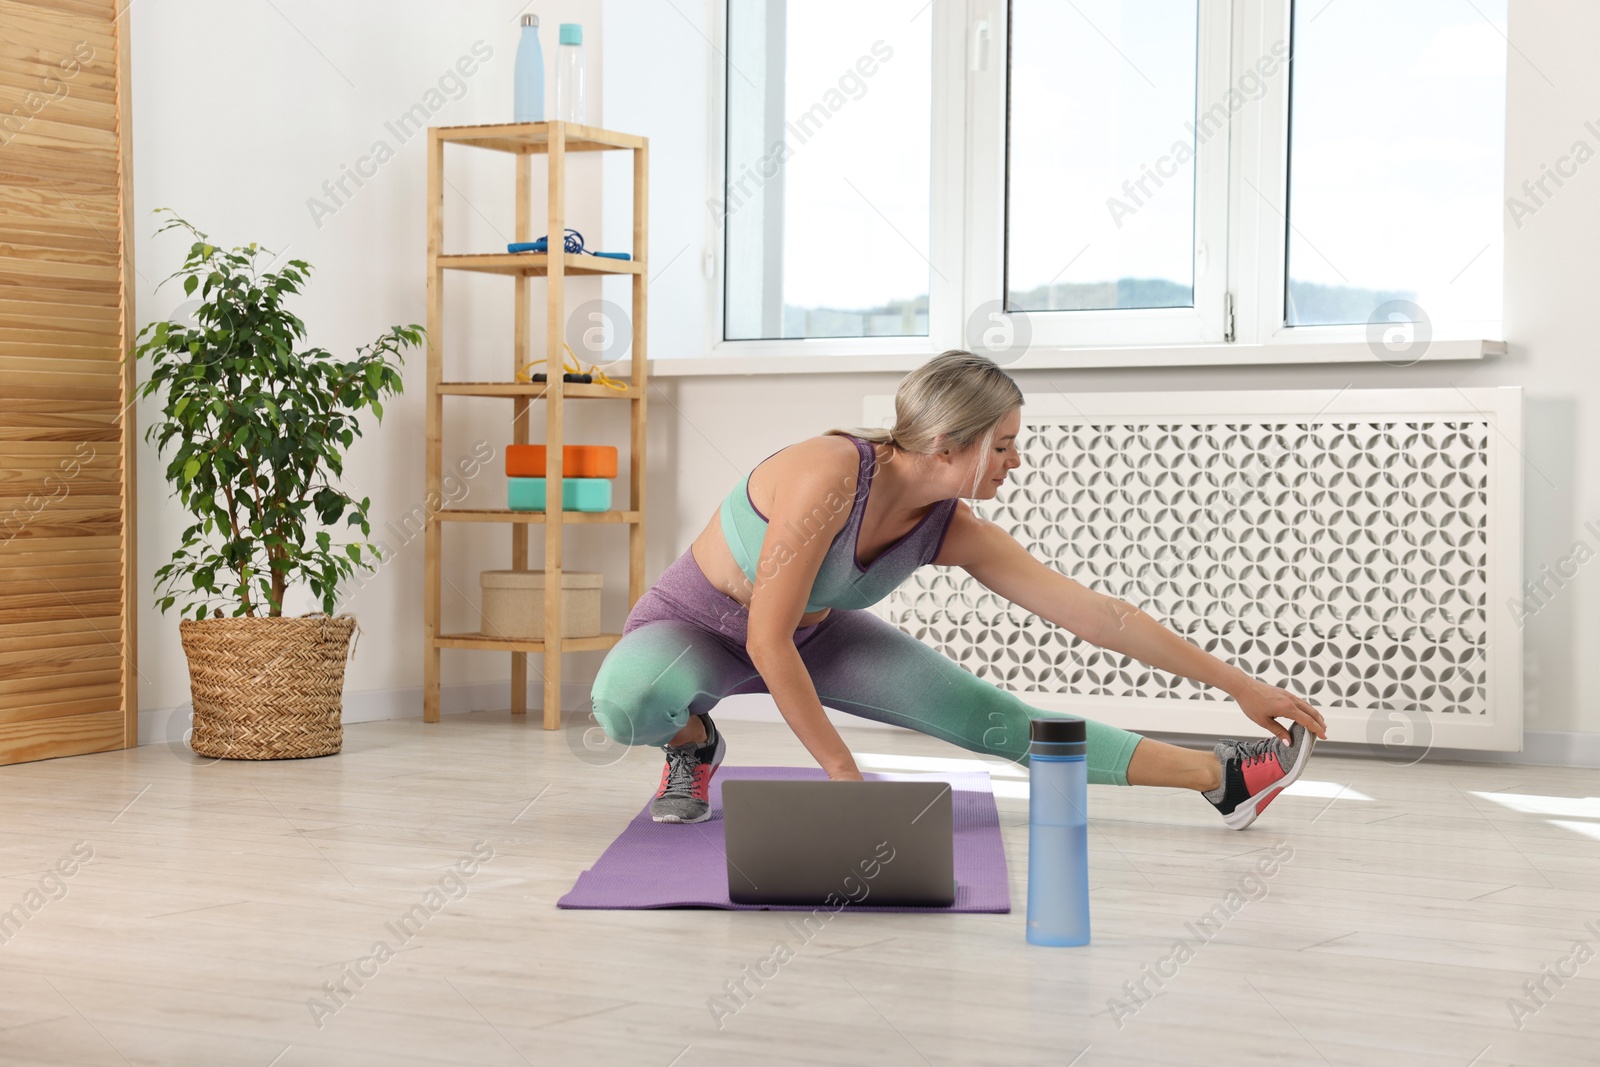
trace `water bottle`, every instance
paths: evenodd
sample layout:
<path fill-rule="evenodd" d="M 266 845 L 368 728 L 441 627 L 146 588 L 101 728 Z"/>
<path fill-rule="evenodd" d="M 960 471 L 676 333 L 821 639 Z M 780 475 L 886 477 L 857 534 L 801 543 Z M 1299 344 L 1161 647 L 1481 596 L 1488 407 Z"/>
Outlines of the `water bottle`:
<path fill-rule="evenodd" d="M 1029 771 L 1029 852 L 1026 938 L 1029 943 L 1050 946 L 1078 946 L 1090 941 L 1088 886 L 1086 797 L 1087 776 L 1085 720 L 1075 717 L 1033 718 L 1030 722 Z"/>
<path fill-rule="evenodd" d="M 520 123 L 545 121 L 544 100 L 544 67 L 538 35 L 538 16 L 531 14 L 521 16 L 521 33 L 515 57 L 514 74 L 514 122 Z"/>
<path fill-rule="evenodd" d="M 586 124 L 584 69 L 584 53 L 582 41 L 582 28 L 580 24 L 562 23 L 559 28 L 559 43 L 555 84 L 554 116 L 557 121 Z"/>

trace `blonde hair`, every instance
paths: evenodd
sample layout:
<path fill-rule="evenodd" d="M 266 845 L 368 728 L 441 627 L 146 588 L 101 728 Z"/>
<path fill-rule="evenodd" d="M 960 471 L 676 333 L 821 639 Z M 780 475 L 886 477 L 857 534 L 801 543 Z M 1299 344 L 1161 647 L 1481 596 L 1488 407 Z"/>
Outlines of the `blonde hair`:
<path fill-rule="evenodd" d="M 981 439 L 980 455 L 987 455 L 998 423 L 1013 409 L 1022 405 L 1024 396 L 1014 380 L 989 357 L 953 348 L 928 360 L 901 380 L 895 396 L 896 421 L 892 428 L 871 427 L 827 430 L 824 435 L 848 434 L 876 444 L 887 444 L 900 451 L 920 455 L 933 454 L 942 447 L 959 452 Z M 972 495 L 976 496 L 984 468 L 982 462 L 975 468 Z"/>

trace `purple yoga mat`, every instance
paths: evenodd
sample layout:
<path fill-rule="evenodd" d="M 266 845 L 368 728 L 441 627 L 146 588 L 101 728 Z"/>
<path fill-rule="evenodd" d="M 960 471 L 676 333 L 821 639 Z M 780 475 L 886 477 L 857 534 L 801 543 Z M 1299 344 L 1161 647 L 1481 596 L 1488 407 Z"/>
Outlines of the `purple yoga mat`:
<path fill-rule="evenodd" d="M 648 802 L 590 869 L 580 874 L 573 888 L 556 902 L 561 908 L 636 909 L 697 906 L 739 910 L 814 910 L 825 905 L 750 905 L 731 902 L 728 893 L 720 783 L 729 779 L 827 779 L 821 767 L 736 767 L 720 765 L 710 787 L 711 818 L 698 824 L 655 823 L 650 817 Z M 847 904 L 852 911 L 916 912 L 1010 912 L 1008 875 L 998 814 L 987 771 L 922 773 L 862 772 L 865 781 L 941 780 L 952 786 L 953 859 L 957 889 L 955 903 L 949 907 Z"/>

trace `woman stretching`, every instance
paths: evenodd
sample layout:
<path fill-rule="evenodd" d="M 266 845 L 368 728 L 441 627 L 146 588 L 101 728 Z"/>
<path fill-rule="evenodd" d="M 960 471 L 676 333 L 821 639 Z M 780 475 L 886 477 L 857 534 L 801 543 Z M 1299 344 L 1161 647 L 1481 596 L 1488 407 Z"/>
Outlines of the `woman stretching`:
<path fill-rule="evenodd" d="M 822 709 L 826 707 L 921 731 L 969 750 L 1028 764 L 1029 719 L 1066 715 L 1036 708 L 971 673 L 868 610 L 922 565 L 960 566 L 994 593 L 1096 645 L 1128 655 L 1157 668 L 1222 688 L 1270 738 L 1219 741 L 1211 752 L 1188 750 L 1094 721 L 1087 721 L 1087 770 L 1090 783 L 1191 788 L 1203 794 L 1233 829 L 1243 829 L 1301 772 L 1318 736 L 1327 739 L 1324 718 L 1306 701 L 1220 661 L 1123 600 L 1096 593 L 1038 560 L 999 526 L 976 515 L 961 498 L 991 500 L 1018 459 L 1022 393 L 1010 376 L 986 357 L 954 349 L 928 361 L 900 382 L 894 430 L 829 431 L 770 455 L 735 486 L 694 542 L 635 604 L 591 687 L 594 715 L 608 736 L 621 744 L 662 746 L 667 760 L 651 810 L 654 821 L 692 823 L 709 818 L 709 781 L 726 754 L 725 738 L 707 714 L 725 695 L 770 692 L 790 728 L 832 780 L 862 780 L 851 754 Z"/>

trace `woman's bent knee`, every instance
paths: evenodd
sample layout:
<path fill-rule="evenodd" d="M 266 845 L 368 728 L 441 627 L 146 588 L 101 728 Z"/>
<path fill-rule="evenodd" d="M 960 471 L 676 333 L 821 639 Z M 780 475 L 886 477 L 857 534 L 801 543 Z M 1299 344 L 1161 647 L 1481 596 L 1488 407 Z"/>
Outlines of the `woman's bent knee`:
<path fill-rule="evenodd" d="M 591 691 L 594 717 L 610 739 L 624 745 L 662 745 L 687 726 L 691 714 L 707 710 L 751 675 L 753 668 L 736 657 L 716 636 L 685 620 L 662 619 L 636 627 L 614 645 L 602 663 Z"/>
<path fill-rule="evenodd" d="M 687 709 L 682 709 L 681 722 L 644 687 L 613 687 L 606 685 L 603 674 L 596 681 L 590 693 L 594 719 L 612 741 L 625 745 L 660 745 L 671 739 L 687 721 Z"/>
<path fill-rule="evenodd" d="M 690 708 L 673 694 L 681 688 L 662 676 L 659 669 L 653 669 L 654 681 L 648 681 L 649 676 L 628 668 L 635 665 L 614 653 L 622 646 L 620 642 L 601 666 L 591 690 L 591 700 L 594 719 L 612 741 L 625 745 L 660 745 L 666 743 L 687 724 Z"/>

